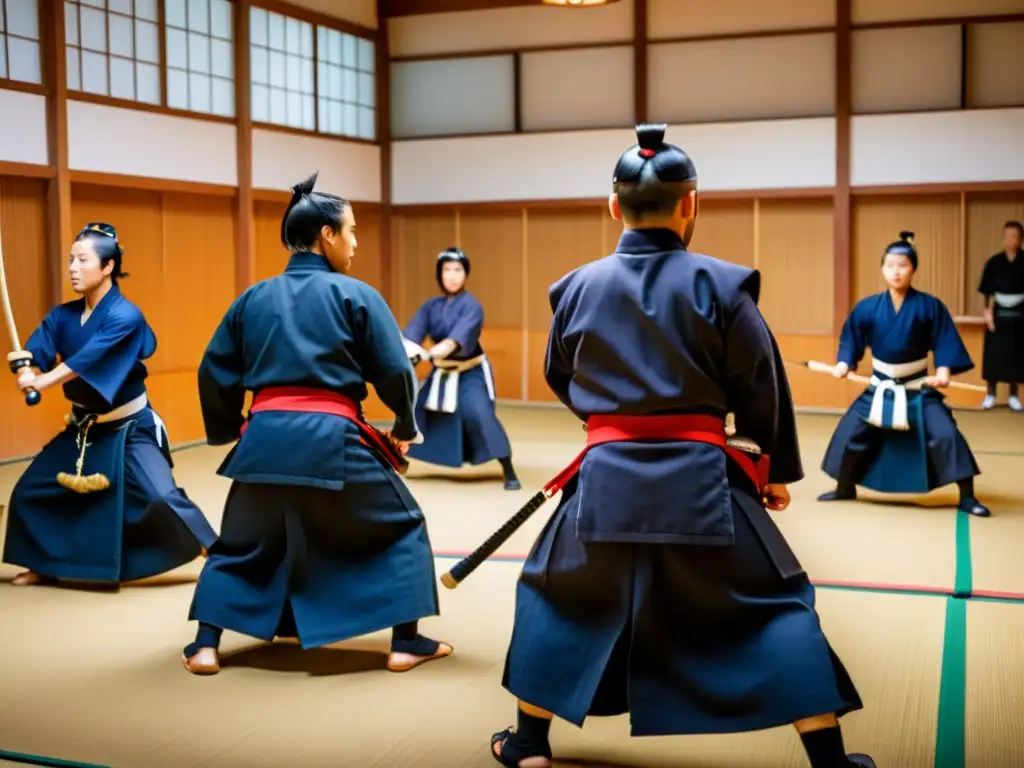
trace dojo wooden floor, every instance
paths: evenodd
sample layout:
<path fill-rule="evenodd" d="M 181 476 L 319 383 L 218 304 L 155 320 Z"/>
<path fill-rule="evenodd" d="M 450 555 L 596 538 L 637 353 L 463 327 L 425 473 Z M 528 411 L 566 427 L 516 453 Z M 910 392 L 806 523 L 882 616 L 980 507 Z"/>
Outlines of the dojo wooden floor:
<path fill-rule="evenodd" d="M 153 584 L 126 587 L 118 593 L 61 588 L 11 588 L 7 583 L 17 570 L 0 565 L 0 751 L 0 765 L 18 753 L 121 768 L 215 766 L 224 768 L 490 766 L 489 734 L 514 722 L 514 702 L 499 684 L 512 618 L 513 590 L 522 557 L 553 505 L 550 501 L 501 551 L 454 592 L 441 589 L 442 617 L 423 622 L 425 632 L 454 644 L 455 656 L 400 676 L 381 670 L 388 633 L 306 653 L 285 642 L 267 646 L 226 633 L 226 667 L 218 677 L 196 678 L 183 671 L 179 653 L 195 632 L 185 618 L 199 561 Z M 818 605 L 825 629 L 858 685 L 867 707 L 843 720 L 848 750 L 869 751 L 883 768 L 1010 768 L 1024 763 L 1024 416 L 1001 410 L 991 413 L 957 412 L 982 467 L 977 489 L 995 516 L 981 521 L 935 505 L 954 500 L 952 489 L 913 503 L 819 505 L 814 497 L 832 484 L 817 468 L 837 417 L 802 415 L 800 425 L 807 479 L 793 488 L 792 508 L 776 518 L 818 585 Z M 500 413 L 511 435 L 524 490 L 515 494 L 502 491 L 497 466 L 452 475 L 414 466 L 408 481 L 426 512 L 440 572 L 483 540 L 578 450 L 583 437 L 577 422 L 561 410 L 503 406 Z M 676 766 L 724 768 L 806 766 L 798 738 L 791 728 L 729 736 L 629 740 L 626 718 L 590 721 L 582 731 L 556 721 L 551 740 L 564 765 Z M 176 453 L 176 477 L 217 526 L 228 482 L 213 473 L 224 451 L 200 446 Z M 6 500 L 22 465 L 0 466 L 0 500 Z"/>

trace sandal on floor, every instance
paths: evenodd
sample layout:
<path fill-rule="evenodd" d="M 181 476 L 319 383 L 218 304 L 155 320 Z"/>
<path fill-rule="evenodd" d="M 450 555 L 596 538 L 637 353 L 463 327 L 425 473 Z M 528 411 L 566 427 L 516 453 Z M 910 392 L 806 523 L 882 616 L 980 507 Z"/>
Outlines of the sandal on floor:
<path fill-rule="evenodd" d="M 425 654 L 414 654 L 402 651 L 398 651 L 392 650 L 389 654 L 387 664 L 387 669 L 392 672 L 400 673 L 409 671 L 425 663 L 450 656 L 453 652 L 453 647 L 445 643 L 440 642 L 436 642 L 435 650 L 431 653 Z M 399 655 L 408 657 L 412 657 L 412 661 L 404 664 L 400 664 L 394 661 L 394 655 Z"/>
<path fill-rule="evenodd" d="M 492 736 L 490 743 L 491 756 L 499 763 L 509 768 L 551 768 L 552 754 L 549 746 L 545 748 L 544 752 L 539 754 L 535 751 L 529 752 L 521 744 L 513 726 Z M 502 746 L 500 754 L 494 749 L 498 745 Z"/>
<path fill-rule="evenodd" d="M 185 669 L 192 674 L 203 676 L 214 675 L 220 671 L 220 659 L 218 649 L 210 647 L 195 648 L 190 644 L 183 653 L 182 658 Z"/>
<path fill-rule="evenodd" d="M 968 513 L 974 516 L 983 517 L 987 517 L 991 515 L 990 510 L 976 499 L 969 499 L 967 500 L 962 500 L 958 506 L 959 509 Z"/>

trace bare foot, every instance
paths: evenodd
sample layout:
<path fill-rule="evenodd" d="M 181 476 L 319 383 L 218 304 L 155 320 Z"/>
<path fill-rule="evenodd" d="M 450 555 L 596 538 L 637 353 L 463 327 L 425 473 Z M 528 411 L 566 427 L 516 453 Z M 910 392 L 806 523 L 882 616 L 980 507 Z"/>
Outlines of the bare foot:
<path fill-rule="evenodd" d="M 44 577 L 30 570 L 21 573 L 14 577 L 11 583 L 14 586 L 29 586 L 38 584 L 44 581 Z"/>
<path fill-rule="evenodd" d="M 183 656 L 183 662 L 186 670 L 195 675 L 212 675 L 217 674 L 220 670 L 220 661 L 218 649 L 206 647 L 198 650 L 195 654 L 190 657 Z"/>
<path fill-rule="evenodd" d="M 549 758 L 542 756 L 533 756 L 522 759 L 518 762 L 518 768 L 551 768 L 552 762 Z M 497 739 L 492 742 L 492 747 L 494 755 L 501 761 L 502 748 L 506 739 Z M 510 729 L 509 736 L 513 732 Z"/>
<path fill-rule="evenodd" d="M 439 643 L 437 650 L 432 654 L 427 656 L 392 652 L 389 655 L 387 667 L 391 672 L 406 672 L 424 663 L 446 657 L 451 655 L 453 651 L 453 647 L 444 643 Z"/>

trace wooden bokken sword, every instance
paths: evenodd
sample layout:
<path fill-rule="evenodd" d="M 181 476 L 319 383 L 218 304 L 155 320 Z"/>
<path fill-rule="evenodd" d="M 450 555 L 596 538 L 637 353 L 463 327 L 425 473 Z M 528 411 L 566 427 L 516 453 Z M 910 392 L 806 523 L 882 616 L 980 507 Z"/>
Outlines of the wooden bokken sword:
<path fill-rule="evenodd" d="M 11 350 L 6 357 L 11 371 L 16 374 L 22 369 L 32 367 L 33 357 L 31 352 L 22 349 L 16 327 L 10 300 L 4 267 L 4 260 L 2 244 L 2 232 L 0 232 L 0 303 L 2 303 L 5 324 L 8 332 Z M 33 406 L 39 403 L 42 395 L 34 389 L 29 389 L 24 392 L 26 405 Z"/>

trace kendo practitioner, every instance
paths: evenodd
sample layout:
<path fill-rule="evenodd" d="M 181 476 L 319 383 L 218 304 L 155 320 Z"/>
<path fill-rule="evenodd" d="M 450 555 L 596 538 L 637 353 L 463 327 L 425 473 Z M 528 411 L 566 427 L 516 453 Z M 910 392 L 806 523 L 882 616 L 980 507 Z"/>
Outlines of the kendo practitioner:
<path fill-rule="evenodd" d="M 834 375 L 841 378 L 857 367 L 870 347 L 873 371 L 870 385 L 852 404 L 839 423 L 826 452 L 821 469 L 838 482 L 835 490 L 819 496 L 820 501 L 853 500 L 857 484 L 884 493 L 925 493 L 949 483 L 959 484 L 959 508 L 973 515 L 985 517 L 991 513 L 975 496 L 974 477 L 981 472 L 940 391 L 949 386 L 951 376 L 971 370 L 974 366 L 947 307 L 936 297 L 911 287 L 919 261 L 911 232 L 901 232 L 899 239 L 888 245 L 882 258 L 882 273 L 888 285 L 887 290 L 859 301 L 842 327 Z M 936 371 L 929 374 L 928 352 L 933 353 Z"/>
<path fill-rule="evenodd" d="M 165 573 L 195 559 L 217 536 L 200 510 L 174 482 L 167 429 L 147 398 L 145 363 L 157 349 L 157 339 L 141 311 L 120 292 L 119 281 L 128 275 L 122 271 L 123 250 L 113 225 L 91 222 L 79 233 L 71 247 L 68 268 L 71 287 L 80 298 L 55 307 L 25 343 L 34 367 L 22 369 L 17 382 L 20 389 L 42 391 L 59 385 L 71 406 L 64 429 L 42 449 L 16 484 L 11 498 L 3 561 L 29 568 L 12 580 L 15 586 L 51 583 L 61 579 L 119 584 Z"/>
<path fill-rule="evenodd" d="M 1015 411 L 1024 410 L 1020 400 L 1018 386 L 1024 379 L 1024 251 L 1022 247 L 1024 228 L 1020 222 L 1008 221 L 1003 230 L 1004 251 L 989 258 L 985 265 L 978 290 L 985 298 L 984 314 L 986 325 L 983 353 L 982 377 L 988 383 L 988 393 L 983 401 L 982 409 L 991 409 L 995 403 L 998 382 L 1009 382 L 1009 407 Z"/>
<path fill-rule="evenodd" d="M 452 647 L 419 635 L 418 619 L 439 614 L 433 556 L 424 516 L 400 476 L 383 440 L 391 439 L 403 452 L 419 434 L 413 410 L 416 382 L 398 326 L 382 296 L 372 287 L 347 275 L 357 244 L 352 205 L 333 195 L 313 191 L 316 175 L 295 186 L 281 224 L 281 243 L 292 252 L 284 273 L 251 286 L 231 305 L 209 344 L 198 371 L 199 396 L 209 444 L 234 444 L 217 473 L 232 479 L 220 533 L 198 581 L 188 618 L 199 622 L 196 640 L 184 649 L 185 668 L 196 675 L 220 671 L 219 640 L 225 628 L 269 642 L 276 637 L 297 637 L 303 648 L 319 647 L 392 627 L 388 668 L 398 673 L 452 653 Z M 362 408 L 369 382 L 396 418 L 387 436 L 366 424 Z M 247 418 L 241 415 L 247 390 L 254 394 Z"/>
<path fill-rule="evenodd" d="M 509 439 L 495 412 L 495 390 L 493 373 L 480 342 L 484 321 L 483 305 L 465 287 L 470 270 L 470 260 L 463 251 L 455 247 L 450 247 L 440 253 L 436 261 L 436 280 L 443 294 L 425 301 L 404 329 L 404 336 L 414 355 L 425 355 L 432 363 L 432 371 L 417 397 L 417 420 L 424 434 L 424 443 L 410 447 L 409 456 L 433 464 L 457 468 L 466 463 L 477 465 L 497 459 L 503 470 L 505 490 L 517 490 L 521 487 L 512 463 Z M 427 336 L 435 343 L 428 351 L 419 347 Z"/>
<path fill-rule="evenodd" d="M 795 724 L 814 768 L 875 765 L 867 756 L 846 755 L 837 717 L 863 706 L 851 680 L 824 635 L 814 606 L 815 590 L 764 506 L 783 511 L 790 501 L 786 485 L 802 478 L 793 404 L 776 344 L 757 307 L 760 279 L 757 271 L 687 251 L 698 209 L 696 168 L 685 152 L 664 142 L 665 125 L 638 125 L 638 144 L 623 152 L 615 169 L 609 210 L 625 227 L 614 254 L 571 271 L 549 289 L 553 317 L 546 357 L 545 379 L 560 400 L 586 424 L 588 451 L 531 552 L 517 586 L 514 627 L 502 683 L 518 700 L 518 724 L 491 737 L 493 757 L 510 768 L 547 768 L 553 758 L 547 735 L 553 715 L 581 727 L 586 717 L 629 714 L 633 736 L 730 733 Z M 725 419 L 732 412 L 748 453 L 726 445 Z"/>

